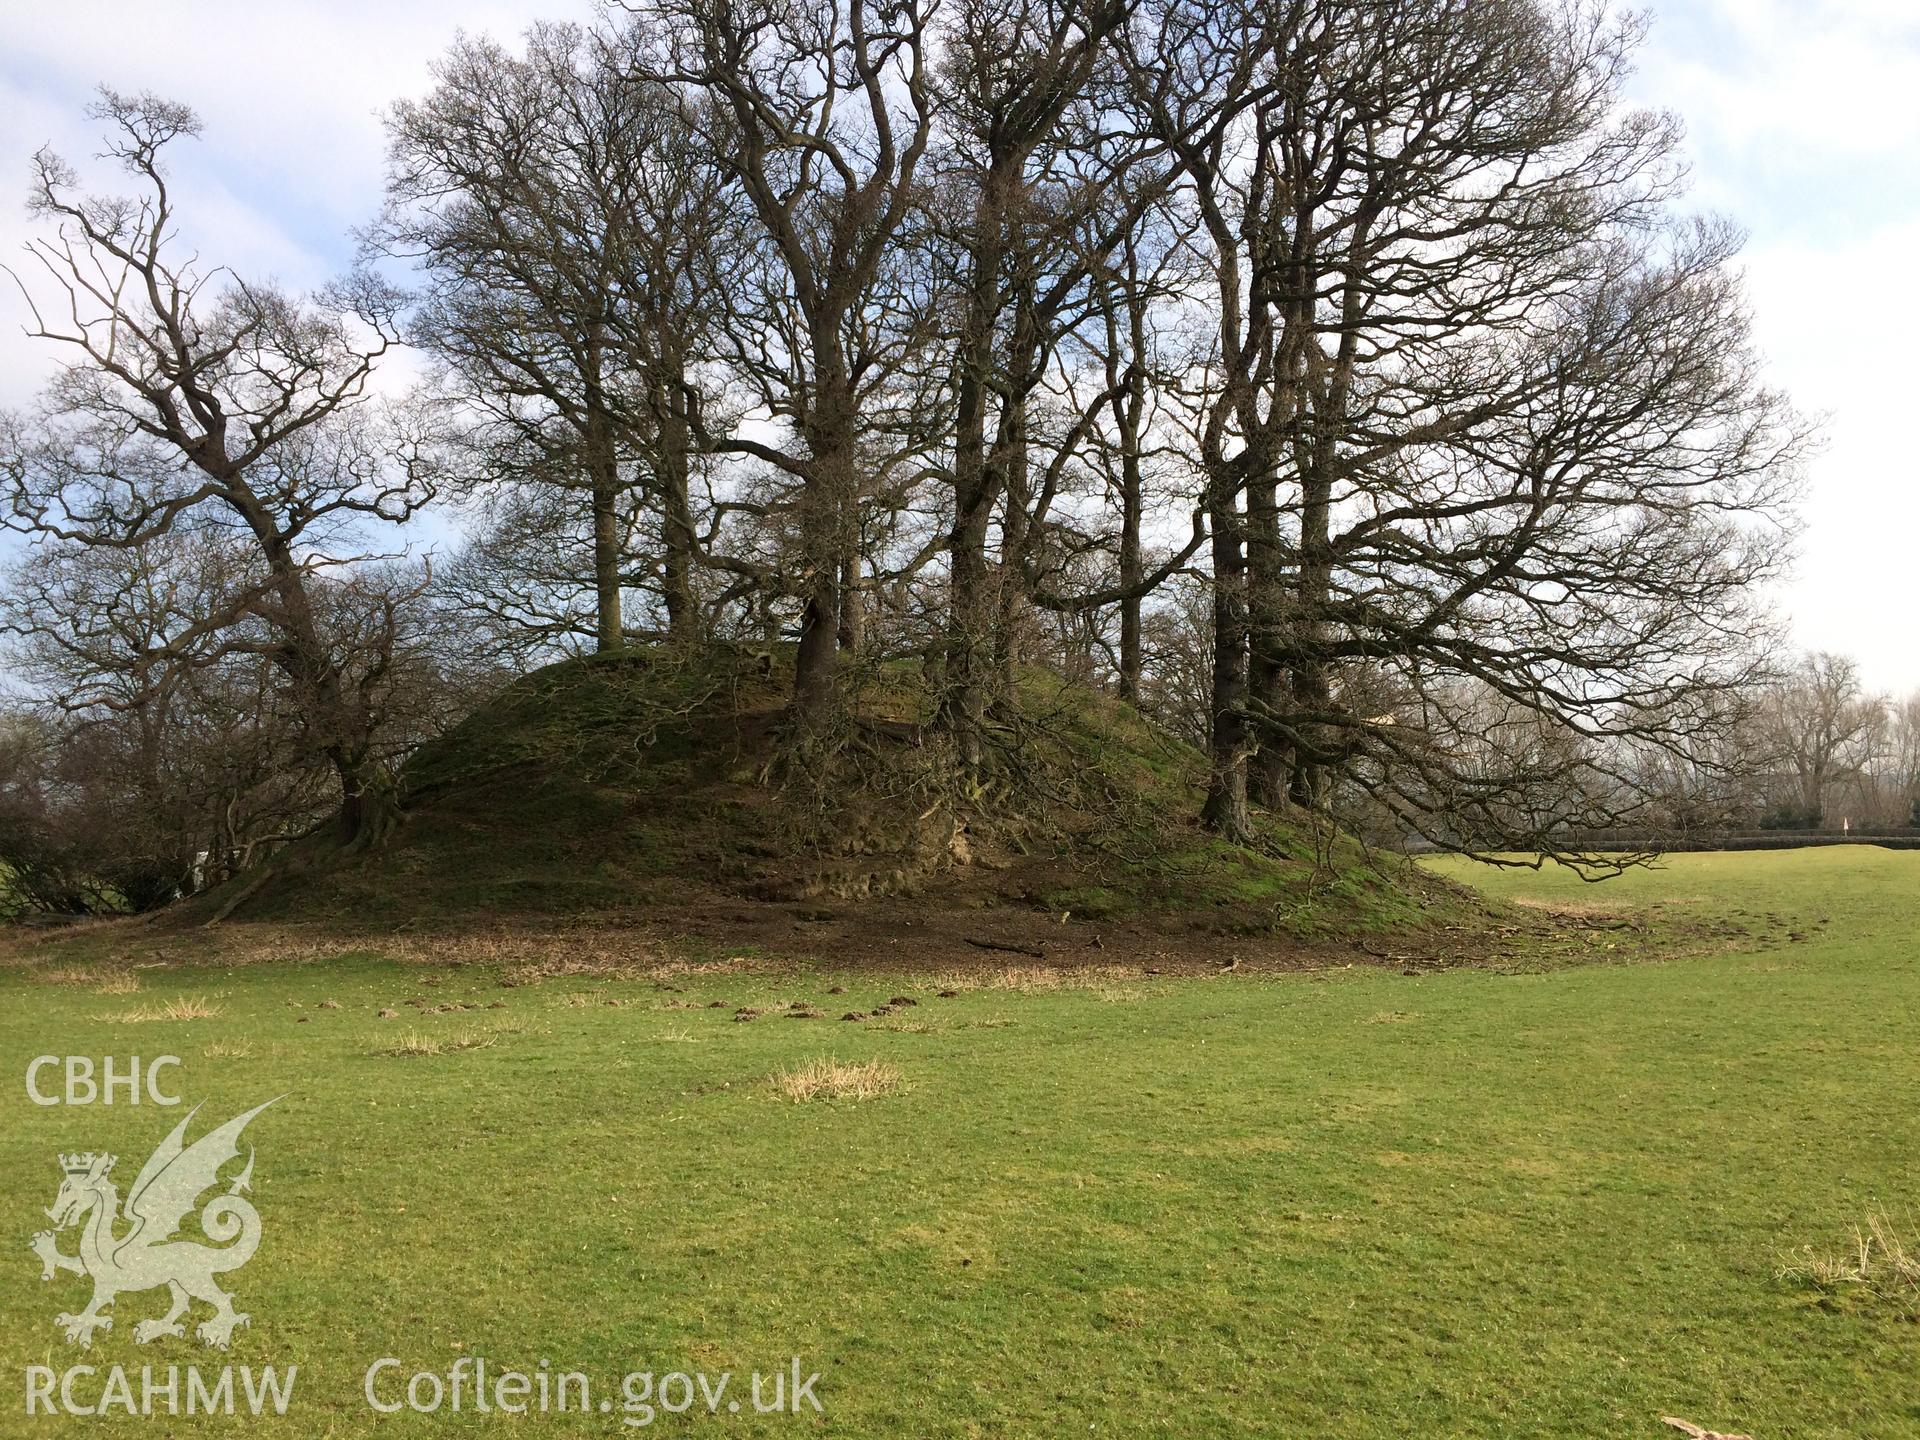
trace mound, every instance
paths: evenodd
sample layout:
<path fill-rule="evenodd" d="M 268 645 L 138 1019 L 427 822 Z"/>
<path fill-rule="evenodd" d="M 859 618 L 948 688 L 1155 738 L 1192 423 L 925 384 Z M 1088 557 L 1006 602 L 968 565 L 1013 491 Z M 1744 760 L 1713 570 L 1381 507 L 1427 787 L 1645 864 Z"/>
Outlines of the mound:
<path fill-rule="evenodd" d="M 318 920 L 370 928 L 560 916 L 637 924 L 725 945 L 818 950 L 836 929 L 851 946 L 1035 954 L 1073 948 L 1211 952 L 1264 935 L 1306 940 L 1418 927 L 1465 915 L 1474 902 L 1397 857 L 1368 853 L 1291 813 L 1269 817 L 1257 849 L 1224 845 L 1196 828 L 1205 757 L 1147 724 L 1132 708 L 1033 670 L 1020 676 L 1015 717 L 998 723 L 989 781 L 958 790 L 917 667 L 882 667 L 861 675 L 832 738 L 796 754 L 779 743 L 787 687 L 777 659 L 725 651 L 690 659 L 640 651 L 566 662 L 530 674 L 409 761 L 402 775 L 402 822 L 384 848 L 357 856 L 311 852 L 237 907 L 246 919 Z"/>

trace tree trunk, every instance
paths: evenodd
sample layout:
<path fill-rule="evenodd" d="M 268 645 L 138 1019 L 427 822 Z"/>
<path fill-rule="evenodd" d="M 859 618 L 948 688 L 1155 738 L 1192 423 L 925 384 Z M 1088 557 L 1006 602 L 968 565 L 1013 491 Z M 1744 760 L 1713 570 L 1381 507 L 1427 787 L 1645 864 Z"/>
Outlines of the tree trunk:
<path fill-rule="evenodd" d="M 1325 654 L 1326 632 L 1325 615 L 1331 589 L 1332 555 L 1329 531 L 1331 520 L 1331 482 L 1325 464 L 1313 466 L 1302 478 L 1301 560 L 1296 589 L 1296 610 L 1289 643 L 1290 701 L 1295 716 L 1324 714 L 1331 706 L 1331 677 Z M 1327 797 L 1329 774 L 1323 754 L 1326 743 L 1325 726 L 1303 718 L 1298 724 L 1303 739 L 1296 745 L 1289 780 L 1289 796 L 1295 804 L 1308 808 L 1321 808 Z"/>
<path fill-rule="evenodd" d="M 336 834 L 342 845 L 367 846 L 384 838 L 395 812 L 385 780 L 371 760 L 373 722 L 363 693 L 349 694 L 343 686 L 339 664 L 319 631 L 306 586 L 305 571 L 263 511 L 241 509 L 261 546 L 273 581 L 274 621 L 282 639 L 273 659 L 289 680 L 307 736 L 334 767 L 342 791 Z"/>
<path fill-rule="evenodd" d="M 1003 420 L 1002 453 L 997 462 L 1003 474 L 998 484 L 1005 501 L 1002 525 L 1003 559 L 994 649 L 995 664 L 1002 686 L 1011 686 L 1013 668 L 1022 662 L 1022 636 L 1029 620 L 1030 602 L 1026 566 L 1031 539 L 1031 514 L 1030 455 L 1027 441 L 1026 388 L 1016 383 L 1008 400 L 1009 412 Z"/>
<path fill-rule="evenodd" d="M 596 600 L 596 648 L 603 653 L 618 650 L 623 644 L 620 526 L 618 509 L 619 495 L 617 472 L 609 445 L 604 450 L 596 446 L 592 476 L 593 548 Z"/>
<path fill-rule="evenodd" d="M 351 850 L 371 848 L 383 842 L 397 822 L 399 813 L 397 800 L 385 775 L 362 754 L 341 750 L 330 755 L 341 785 L 342 801 L 336 832 L 342 846 Z"/>
<path fill-rule="evenodd" d="M 1141 432 L 1145 406 L 1144 329 L 1142 321 L 1143 303 L 1129 292 L 1131 367 L 1124 396 L 1114 406 L 1122 446 L 1121 469 L 1121 528 L 1118 559 L 1121 584 L 1125 592 L 1120 604 L 1119 688 L 1121 697 L 1129 703 L 1139 704 L 1143 664 L 1142 617 L 1144 572 L 1141 533 L 1144 505 L 1144 481 L 1141 462 Z"/>
<path fill-rule="evenodd" d="M 861 555 L 855 524 L 855 539 L 844 544 L 839 577 L 839 612 L 837 630 L 838 649 L 844 654 L 855 655 L 863 650 L 865 642 L 865 599 L 861 584 Z"/>
<path fill-rule="evenodd" d="M 1276 477 L 1270 467 L 1264 467 L 1248 491 L 1248 603 L 1250 642 L 1250 696 L 1254 710 L 1272 718 L 1288 711 L 1290 675 L 1284 654 L 1283 631 L 1287 606 L 1283 580 Z M 1289 747 L 1265 725 L 1256 722 L 1259 738 L 1251 766 L 1250 782 L 1254 799 L 1263 806 L 1276 809 L 1288 797 L 1293 761 Z"/>
<path fill-rule="evenodd" d="M 956 420 L 953 467 L 954 525 L 949 544 L 949 603 L 943 719 L 955 736 L 962 764 L 973 769 L 981 763 L 995 620 L 993 577 L 986 557 L 992 514 L 999 497 L 1000 467 L 989 463 L 987 438 L 995 339 L 1002 302 L 1002 264 L 1007 189 L 1012 182 L 1000 163 L 989 164 L 975 212 L 970 261 L 972 267 L 957 361 Z"/>
<path fill-rule="evenodd" d="M 1044 346 L 1029 292 L 1023 290 L 1016 305 L 1009 346 L 1012 358 L 991 467 L 999 472 L 994 484 L 1004 500 L 1002 520 L 1002 559 L 994 653 L 1000 686 L 1011 689 L 1013 668 L 1021 662 L 1023 636 L 1030 623 L 1031 599 L 1027 574 L 1035 499 L 1032 491 L 1028 401 L 1040 379 Z"/>
<path fill-rule="evenodd" d="M 793 702 L 796 714 L 806 720 L 818 716 L 831 704 L 836 687 L 836 637 L 839 603 L 839 557 L 833 553 L 832 526 L 810 513 L 824 507 L 820 496 L 802 497 L 801 545 L 806 554 L 807 578 L 804 593 Z"/>
<path fill-rule="evenodd" d="M 963 765 L 977 768 L 983 757 L 982 735 L 987 705 L 987 680 L 995 618 L 991 573 L 987 559 L 987 542 L 996 495 L 998 471 L 987 467 L 985 449 L 985 383 L 963 369 L 958 404 L 960 429 L 955 446 L 955 522 L 949 549 L 949 619 L 946 640 L 945 721 L 955 736 Z"/>
<path fill-rule="evenodd" d="M 1248 694 L 1248 617 L 1245 590 L 1246 570 L 1235 483 L 1225 474 L 1215 474 L 1208 492 L 1213 570 L 1213 645 L 1210 773 L 1202 823 L 1232 843 L 1245 843 L 1253 834 L 1248 801 L 1248 730 L 1245 711 Z"/>
<path fill-rule="evenodd" d="M 662 418 L 656 468 L 663 515 L 664 564 L 663 583 L 669 642 L 683 647 L 698 639 L 699 617 L 692 582 L 696 538 L 689 495 L 690 456 L 692 445 L 684 376 L 670 376 L 669 393 Z"/>
<path fill-rule="evenodd" d="M 848 518 L 855 505 L 857 467 L 851 385 L 835 363 L 837 336 L 816 338 L 815 396 L 806 418 L 805 434 L 810 456 L 799 516 L 802 573 L 805 578 L 793 706 L 796 717 L 808 725 L 824 715 L 836 698 L 838 687 L 837 644 L 842 623 L 841 574 L 845 562 Z"/>
<path fill-rule="evenodd" d="M 1121 698 L 1131 704 L 1139 704 L 1143 669 L 1142 598 L 1140 591 L 1143 574 L 1140 531 L 1141 506 L 1137 457 L 1128 456 L 1123 468 L 1129 472 L 1123 497 L 1119 562 L 1121 584 L 1127 591 L 1120 603 L 1120 634 L 1119 687 Z"/>
<path fill-rule="evenodd" d="M 596 597 L 596 648 L 603 653 L 618 650 L 624 643 L 622 603 L 618 457 L 613 425 L 602 387 L 601 364 L 603 341 L 597 327 L 590 333 L 587 360 L 584 430 L 581 437 L 591 493 L 594 574 Z"/>

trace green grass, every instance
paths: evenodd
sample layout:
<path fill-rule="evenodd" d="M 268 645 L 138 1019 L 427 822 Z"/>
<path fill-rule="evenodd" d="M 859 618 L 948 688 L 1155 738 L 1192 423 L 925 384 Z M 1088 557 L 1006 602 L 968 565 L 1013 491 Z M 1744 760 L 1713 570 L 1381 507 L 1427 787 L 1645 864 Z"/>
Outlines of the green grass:
<path fill-rule="evenodd" d="M 233 1363 L 300 1365 L 294 1413 L 263 1433 L 344 1437 L 429 1427 L 412 1416 L 376 1422 L 359 1397 L 362 1370 L 379 1356 L 442 1372 L 461 1354 L 531 1371 L 542 1358 L 604 1378 L 635 1369 L 773 1370 L 795 1355 L 820 1372 L 824 1421 L 728 1416 L 713 1434 L 909 1435 L 1662 1436 L 1662 1414 L 1759 1437 L 1920 1435 L 1920 1326 L 1898 1304 L 1822 1294 L 1776 1273 L 1801 1246 L 1838 1251 L 1872 1209 L 1906 1212 L 1920 1181 L 1920 854 L 1848 849 L 1689 857 L 1597 887 L 1560 874 L 1470 875 L 1508 901 L 1638 908 L 1684 935 L 1691 919 L 1742 920 L 1770 939 L 1654 962 L 1408 976 L 1364 967 L 1267 978 L 1094 977 L 1082 985 L 933 994 L 940 982 L 803 970 L 614 980 L 570 975 L 505 988 L 493 968 L 405 969 L 373 953 L 231 970 L 144 971 L 135 995 L 8 972 L 0 1034 L 14 1076 L 40 1052 L 185 1057 L 178 1083 L 210 1123 L 285 1091 L 251 1131 L 265 1243 L 234 1284 L 254 1323 L 235 1340 Z M 26 1244 L 59 1182 L 56 1151 L 115 1148 L 130 1174 L 179 1112 L 32 1107 L 16 1077 L 0 1110 L 0 1207 L 16 1239 L 0 1322 L 8 1366 L 75 1363 L 51 1322 L 85 1297 L 77 1276 L 43 1286 Z M 790 1103 L 770 1088 L 775 1073 L 824 1055 L 896 1064 L 901 1089 L 860 1103 Z M 89 1363 L 220 1363 L 196 1347 L 131 1340 L 159 1295 L 127 1296 Z M 209 1019 L 124 1023 L 111 1017 L 185 996 L 220 1007 Z M 832 1007 L 826 1020 L 734 1022 L 733 1006 L 780 1007 L 797 998 Z M 837 1021 L 898 993 L 921 1000 L 878 1026 Z M 616 1418 L 549 1417 L 550 1433 L 621 1434 Z M 55 1423 L 24 1420 L 14 1391 L 0 1433 L 51 1433 Z M 440 1054 L 390 1054 L 407 1034 L 441 1040 Z M 500 1417 L 441 1418 L 437 1429 L 492 1431 Z M 423 1015 L 407 998 L 484 1007 Z M 166 1434 L 213 1433 L 176 1418 Z"/>
<path fill-rule="evenodd" d="M 1379 853 L 1366 863 L 1346 840 L 1338 844 L 1334 868 L 1319 867 L 1310 842 L 1275 825 L 1273 851 L 1254 850 L 1195 835 L 1181 835 L 1169 846 L 1163 836 L 1142 837 L 1133 853 L 1113 856 L 1102 863 L 1082 860 L 1079 872 L 1064 884 L 1038 886 L 1034 898 L 1048 910 L 1091 920 L 1135 920 L 1182 915 L 1226 933 L 1260 934 L 1275 930 L 1301 938 L 1376 932 L 1474 918 L 1453 891 L 1422 883 L 1422 873 L 1393 854 Z"/>
<path fill-rule="evenodd" d="M 1220 845 L 1198 831 L 1207 759 L 1195 748 L 1154 729 L 1133 707 L 1033 667 L 1018 673 L 1018 717 L 994 732 L 1020 755 L 1017 767 L 989 767 L 980 785 L 963 784 L 931 758 L 942 742 L 919 664 L 892 663 L 860 673 L 851 688 L 862 783 L 836 771 L 832 806 L 815 807 L 804 784 L 782 785 L 775 743 L 788 693 L 783 657 L 764 676 L 753 658 L 723 649 L 691 656 L 639 650 L 554 664 L 525 676 L 410 758 L 402 775 L 403 824 L 380 850 L 340 857 L 316 842 L 237 912 L 245 917 L 372 925 L 459 923 L 478 915 L 555 917 L 834 893 L 814 880 L 884 875 L 884 890 L 940 902 L 958 887 L 1004 903 L 1104 920 L 1189 921 L 1231 933 L 1377 931 L 1437 920 L 1461 906 L 1443 887 L 1411 884 L 1407 866 L 1391 854 L 1366 857 L 1350 839 L 1328 840 L 1324 857 L 1297 811 L 1268 817 L 1257 850 Z M 990 867 L 948 865 L 956 821 Z M 1340 873 L 1330 880 L 1319 860 L 1334 860 Z"/>

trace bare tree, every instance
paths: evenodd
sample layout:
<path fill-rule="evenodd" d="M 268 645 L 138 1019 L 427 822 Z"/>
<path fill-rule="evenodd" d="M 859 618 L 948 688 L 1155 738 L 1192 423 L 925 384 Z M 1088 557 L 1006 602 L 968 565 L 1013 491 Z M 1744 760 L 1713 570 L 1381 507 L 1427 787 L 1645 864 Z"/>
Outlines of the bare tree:
<path fill-rule="evenodd" d="M 9 522 L 45 545 L 19 578 L 12 623 L 58 680 L 48 693 L 123 741 L 149 719 L 217 712 L 224 686 L 267 675 L 301 754 L 325 757 L 354 841 L 384 827 L 394 748 L 437 712 L 397 677 L 517 668 L 631 639 L 797 641 L 787 775 L 813 774 L 825 805 L 860 759 L 847 658 L 922 657 L 940 782 L 957 807 L 1008 788 L 980 772 L 1022 744 L 1016 661 L 1112 689 L 1183 734 L 1206 706 L 1207 825 L 1234 842 L 1262 843 L 1256 810 L 1296 806 L 1481 855 L 1521 845 L 1592 869 L 1571 836 L 1633 819 L 1693 824 L 1742 793 L 1743 714 L 1774 630 L 1754 588 L 1784 563 L 1780 535 L 1807 432 L 1753 354 L 1731 227 L 1681 213 L 1674 122 L 1622 103 L 1640 21 L 1588 0 L 643 0 L 594 26 L 536 25 L 519 47 L 462 39 L 423 98 L 393 107 L 387 203 L 367 252 L 419 262 L 410 333 L 437 361 L 426 409 L 364 403 L 402 302 L 367 277 L 306 301 L 179 259 L 162 152 L 197 124 L 181 106 L 109 95 L 101 111 L 136 194 L 92 199 L 51 154 L 38 161 L 37 330 L 73 357 L 33 421 L 7 421 L 0 447 Z M 472 500 L 470 535 L 435 577 L 380 562 L 377 525 L 407 519 L 451 473 Z M 1862 813 L 1893 807 L 1896 726 L 1869 768 L 1809 760 L 1798 798 L 1862 786 Z M 181 570 L 200 545 L 220 562 L 165 604 L 117 602 L 103 575 Z M 1178 652 L 1205 606 L 1205 658 Z"/>
<path fill-rule="evenodd" d="M 1887 758 L 1889 777 L 1895 799 L 1893 819 L 1900 824 L 1920 825 L 1920 693 L 1915 693 L 1891 707 L 1891 732 Z"/>
<path fill-rule="evenodd" d="M 1046 153 L 1068 143 L 1063 122 L 1086 98 L 1109 35 L 1126 19 L 1128 0 L 967 0 L 951 14 L 941 36 L 942 189 L 954 215 L 957 329 L 954 341 L 953 529 L 948 548 L 949 632 L 946 649 L 947 711 L 968 765 L 979 765 L 981 729 L 1002 610 L 992 587 L 987 545 L 993 516 L 1024 456 L 1026 406 L 1044 357 L 1042 304 L 1056 309 L 1074 287 L 1072 280 L 1050 286 L 1053 296 L 1042 299 L 1036 256 L 1072 254 L 1058 211 L 1060 166 Z"/>
<path fill-rule="evenodd" d="M 688 641 L 697 621 L 692 594 L 695 536 L 689 491 L 698 367 L 721 287 L 719 234 L 727 223 L 724 189 L 676 95 L 635 78 L 636 29 L 543 24 L 531 28 L 520 56 L 485 38 L 462 38 L 436 69 L 437 87 L 424 99 L 397 103 L 389 113 L 388 205 L 367 238 L 376 250 L 417 260 L 426 286 L 411 334 L 439 360 L 444 393 L 466 426 L 478 484 L 528 484 L 582 495 L 591 525 L 597 644 L 608 650 L 623 644 L 622 593 L 632 579 L 625 560 L 634 543 L 629 490 L 645 495 L 661 519 L 663 554 L 650 583 L 662 596 L 670 636 Z"/>
<path fill-rule="evenodd" d="M 41 737 L 38 762 L 24 770 L 38 799 L 36 823 L 8 842 L 32 852 L 4 863 L 61 878 L 71 900 L 48 908 L 148 907 L 230 877 L 279 847 L 329 825 L 340 800 L 334 770 L 296 707 L 294 690 L 274 656 L 273 626 L 256 612 L 211 630 L 203 622 L 260 590 L 258 557 L 228 526 L 182 522 L 133 548 L 36 545 L 8 572 L 0 597 L 0 633 L 9 637 L 8 670 L 24 690 L 19 710 Z M 470 698 L 465 682 L 428 650 L 419 614 L 400 615 L 420 592 L 420 574 L 366 566 L 309 577 L 312 605 L 341 662 L 344 686 L 366 696 L 370 757 L 386 784 L 409 747 L 447 722 Z M 182 647 L 175 638 L 194 631 L 200 643 Z"/>
<path fill-rule="evenodd" d="M 1141 122 L 1166 148 L 1184 179 L 1183 197 L 1192 205 L 1215 280 L 1205 303 L 1214 316 L 1217 337 L 1196 415 L 1196 449 L 1206 476 L 1205 504 L 1212 580 L 1211 768 L 1202 821 L 1230 841 L 1251 838 L 1247 764 L 1254 746 L 1248 715 L 1250 674 L 1246 519 L 1242 503 L 1251 478 L 1271 470 L 1274 421 L 1262 399 L 1267 323 L 1245 276 L 1240 243 L 1240 211 L 1248 204 L 1235 194 L 1236 147 L 1243 117 L 1260 93 L 1259 25 L 1247 7 L 1190 5 L 1172 1 L 1142 5 L 1126 39 L 1126 61 Z"/>
<path fill-rule="evenodd" d="M 1802 823 L 1816 826 L 1826 823 L 1840 786 L 1864 775 L 1879 748 L 1887 715 L 1886 701 L 1865 691 L 1854 661 L 1826 651 L 1805 655 L 1792 672 L 1767 692 L 1760 711 L 1758 731 L 1763 747 L 1790 778 L 1792 802 Z"/>
<path fill-rule="evenodd" d="M 859 648 L 863 614 L 861 499 L 889 464 L 871 451 L 886 448 L 863 412 L 879 404 L 915 329 L 915 299 L 893 263 L 915 209 L 919 172 L 933 130 L 927 17 L 921 4 L 839 0 L 798 7 L 758 0 L 743 5 L 711 0 L 661 0 L 650 8 L 654 53 L 637 70 L 647 80 L 680 88 L 711 103 L 697 107 L 708 151 L 737 188 L 756 224 L 755 250 L 763 267 L 732 315 L 734 367 L 775 429 L 769 439 L 740 432 L 713 442 L 718 450 L 757 461 L 797 487 L 790 504 L 797 551 L 786 581 L 802 600 L 794 702 L 802 721 L 816 717 L 837 698 L 836 650 Z"/>
<path fill-rule="evenodd" d="M 1244 836 L 1247 757 L 1258 751 L 1259 798 L 1323 807 L 1339 773 L 1363 776 L 1412 828 L 1448 837 L 1462 826 L 1435 818 L 1449 797 L 1487 793 L 1487 771 L 1451 760 L 1459 697 L 1490 692 L 1579 741 L 1619 736 L 1676 744 L 1717 720 L 1711 696 L 1750 682 L 1760 620 L 1748 596 L 1780 560 L 1766 530 L 1789 495 L 1804 428 L 1757 376 L 1726 229 L 1672 221 L 1671 125 L 1619 107 L 1619 77 L 1638 32 L 1596 8 L 1310 1 L 1220 10 L 1172 2 L 1133 38 L 1134 100 L 1180 159 L 1208 244 L 1220 321 L 1198 441 L 1213 484 L 1217 645 L 1214 825 Z M 1387 663 L 1426 706 L 1425 724 L 1387 726 L 1343 695 L 1343 671 Z M 1475 834 L 1495 834 L 1497 816 L 1538 808 L 1532 760 L 1512 768 L 1527 807 L 1476 803 Z M 1416 782 L 1388 799 L 1396 772 Z"/>
<path fill-rule="evenodd" d="M 382 833 L 392 809 L 373 751 L 369 695 L 352 678 L 313 598 L 314 575 L 352 558 L 328 547 L 353 544 L 360 522 L 402 522 L 432 494 L 421 475 L 394 464 L 395 435 L 375 435 L 361 408 L 374 365 L 394 340 L 393 297 L 364 277 L 313 303 L 178 258 L 174 201 L 161 160 L 168 145 L 199 130 L 187 107 L 155 98 L 105 92 L 92 114 L 109 126 L 105 152 L 137 182 L 133 196 L 81 195 L 73 169 L 47 150 L 37 154 L 30 208 L 53 228 L 28 247 L 43 285 L 26 286 L 36 336 L 65 347 L 70 358 L 43 398 L 36 428 L 13 425 L 0 452 L 6 471 L 9 523 L 52 544 L 100 550 L 136 550 L 183 526 L 219 523 L 246 539 L 254 565 L 248 583 L 169 633 L 145 662 L 150 674 L 210 647 L 268 654 L 287 682 L 297 713 L 338 777 L 341 838 L 361 844 Z"/>
<path fill-rule="evenodd" d="M 104 908 L 116 877 L 97 855 L 74 843 L 68 816 L 62 812 L 61 739 L 56 728 L 27 706 L 9 703 L 0 709 L 0 919 L 11 919 L 22 913 L 82 915 Z"/>

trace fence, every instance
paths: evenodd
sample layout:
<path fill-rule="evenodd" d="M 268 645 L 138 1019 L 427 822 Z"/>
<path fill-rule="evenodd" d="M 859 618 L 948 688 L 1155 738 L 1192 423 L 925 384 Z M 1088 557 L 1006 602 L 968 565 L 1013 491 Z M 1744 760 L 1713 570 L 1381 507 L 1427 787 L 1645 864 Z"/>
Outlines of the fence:
<path fill-rule="evenodd" d="M 1787 849 L 1850 844 L 1876 845 L 1891 849 L 1920 849 L 1920 827 L 1877 827 L 1846 830 L 1762 831 L 1665 833 L 1627 830 L 1580 832 L 1555 837 L 1555 842 L 1570 851 L 1644 851 L 1677 852 Z"/>

